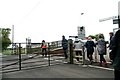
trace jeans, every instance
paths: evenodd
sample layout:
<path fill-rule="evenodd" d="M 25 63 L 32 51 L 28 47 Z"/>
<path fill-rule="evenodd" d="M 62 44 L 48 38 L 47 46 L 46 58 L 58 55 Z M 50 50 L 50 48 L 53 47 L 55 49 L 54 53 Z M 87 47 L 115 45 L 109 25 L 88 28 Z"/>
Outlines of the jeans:
<path fill-rule="evenodd" d="M 82 51 L 76 51 L 76 56 L 80 55 L 81 57 L 82 55 Z M 77 56 L 76 60 L 79 61 L 79 58 Z"/>
<path fill-rule="evenodd" d="M 103 54 L 100 54 L 100 62 L 102 65 L 102 60 L 106 65 L 106 61 Z"/>
<path fill-rule="evenodd" d="M 64 55 L 66 60 L 68 57 L 67 53 L 67 49 L 62 49 L 64 50 Z"/>

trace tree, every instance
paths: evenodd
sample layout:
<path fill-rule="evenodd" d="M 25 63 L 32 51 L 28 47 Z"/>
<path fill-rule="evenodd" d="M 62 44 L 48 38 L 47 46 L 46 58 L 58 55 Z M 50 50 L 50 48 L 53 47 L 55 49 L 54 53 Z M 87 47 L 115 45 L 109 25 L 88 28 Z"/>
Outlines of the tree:
<path fill-rule="evenodd" d="M 96 34 L 95 36 L 95 40 L 98 41 L 99 37 L 99 34 Z"/>
<path fill-rule="evenodd" d="M 100 36 L 104 39 L 104 34 L 103 33 L 100 33 L 95 35 L 96 37 L 95 39 L 97 42 Z"/>
<path fill-rule="evenodd" d="M 9 45 L 11 44 L 11 40 L 10 40 L 9 36 L 11 29 L 9 28 L 2 28 L 1 30 L 2 36 L 1 34 L 2 38 L 2 41 L 1 39 L 2 43 L 2 50 L 6 50 Z"/>
<path fill-rule="evenodd" d="M 89 35 L 88 37 L 92 37 L 90 38 L 95 39 L 97 37 L 93 35 Z"/>

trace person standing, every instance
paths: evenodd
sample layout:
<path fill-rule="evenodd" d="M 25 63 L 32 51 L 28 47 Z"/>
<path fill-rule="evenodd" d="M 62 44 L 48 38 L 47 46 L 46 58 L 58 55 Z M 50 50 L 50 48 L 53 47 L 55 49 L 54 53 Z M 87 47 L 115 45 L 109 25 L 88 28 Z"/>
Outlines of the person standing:
<path fill-rule="evenodd" d="M 114 75 L 115 79 L 113 80 L 120 80 L 120 28 L 116 33 L 113 39 L 112 53 L 113 57 L 113 63 L 114 71 Z"/>
<path fill-rule="evenodd" d="M 87 50 L 87 58 L 89 59 L 90 63 L 91 65 L 93 61 L 93 54 L 95 45 L 94 40 L 93 42 L 91 37 L 88 37 L 88 39 L 86 43 L 85 42 L 85 46 Z"/>
<path fill-rule="evenodd" d="M 62 45 L 64 52 L 64 56 L 66 60 L 68 57 L 67 51 L 68 49 L 68 41 L 63 34 L 62 39 Z"/>
<path fill-rule="evenodd" d="M 109 57 L 112 65 L 113 60 L 112 62 L 113 55 L 112 57 L 112 53 L 111 50 L 112 52 L 113 40 L 114 36 L 113 32 L 111 32 L 109 33 L 110 39 L 110 41 L 109 46 L 108 46 L 110 51 L 109 52 Z"/>
<path fill-rule="evenodd" d="M 74 46 L 75 49 L 74 49 L 76 53 L 76 56 L 80 55 L 81 57 L 82 55 L 82 49 L 83 45 L 82 41 L 75 41 Z M 79 57 L 76 57 L 77 62 L 79 62 Z"/>
<path fill-rule="evenodd" d="M 46 55 L 44 56 L 46 57 L 47 56 L 47 52 L 46 48 L 47 50 L 47 46 L 44 39 L 43 41 L 42 39 L 42 46 L 41 44 L 42 52 L 42 56 Z"/>
<path fill-rule="evenodd" d="M 103 61 L 104 63 L 104 65 L 107 66 L 107 63 L 104 57 L 105 54 L 106 56 L 106 40 L 105 42 L 104 37 L 101 33 L 99 36 L 99 38 L 96 44 L 97 44 L 97 47 L 98 53 L 100 56 L 100 61 L 99 65 L 102 66 Z"/>

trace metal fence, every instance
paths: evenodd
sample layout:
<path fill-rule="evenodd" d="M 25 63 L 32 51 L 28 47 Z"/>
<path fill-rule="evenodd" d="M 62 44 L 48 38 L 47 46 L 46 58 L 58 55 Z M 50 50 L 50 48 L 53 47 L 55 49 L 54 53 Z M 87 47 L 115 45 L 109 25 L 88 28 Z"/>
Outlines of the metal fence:
<path fill-rule="evenodd" d="M 13 53 L 8 55 L 3 55 L 2 58 L 2 72 L 9 72 L 19 70 L 33 68 L 45 66 L 49 66 L 57 64 L 60 64 L 67 60 L 65 59 L 64 58 L 64 53 L 62 49 L 62 42 L 60 41 L 56 41 L 52 42 L 48 42 L 47 45 L 47 55 L 46 57 L 41 55 L 42 54 L 41 43 L 32 43 L 28 45 L 28 43 L 26 46 L 26 43 L 13 43 L 17 46 L 12 49 L 8 49 L 8 50 L 12 50 Z M 73 46 L 74 44 L 72 39 L 69 39 L 68 42 L 68 57 L 67 62 L 71 64 L 76 64 L 75 60 L 76 56 L 75 55 L 75 51 Z M 83 65 L 86 64 L 86 60 L 87 60 L 86 54 L 87 54 L 84 46 L 83 45 L 82 54 L 83 54 L 80 58 L 82 59 L 82 63 Z M 99 61 L 98 53 L 97 52 L 96 47 L 95 49 L 95 53 L 94 51 L 93 57 L 95 61 L 95 62 Z M 107 55 L 108 57 L 108 54 Z"/>
<path fill-rule="evenodd" d="M 42 53 L 41 44 L 43 43 L 32 43 L 28 44 L 24 43 L 13 43 L 14 47 L 10 48 L 6 50 L 4 50 L 5 52 L 3 53 L 6 53 L 2 55 L 2 72 L 8 72 L 15 71 L 23 69 L 33 68 L 38 67 L 45 66 L 49 66 L 54 64 L 58 64 L 62 62 L 63 56 L 63 52 L 61 46 L 62 48 L 61 41 L 54 41 L 52 42 L 46 42 L 47 46 L 47 57 L 45 57 L 41 55 Z"/>

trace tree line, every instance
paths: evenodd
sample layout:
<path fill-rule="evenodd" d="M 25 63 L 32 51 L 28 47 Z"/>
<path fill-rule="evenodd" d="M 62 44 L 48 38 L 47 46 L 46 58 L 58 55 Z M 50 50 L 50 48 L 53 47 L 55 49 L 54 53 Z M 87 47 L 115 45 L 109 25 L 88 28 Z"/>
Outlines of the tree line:
<path fill-rule="evenodd" d="M 7 47 L 11 45 L 11 41 L 9 37 L 11 29 L 9 28 L 0 28 L 0 42 L 2 46 L 2 50 L 6 50 L 7 48 Z"/>

